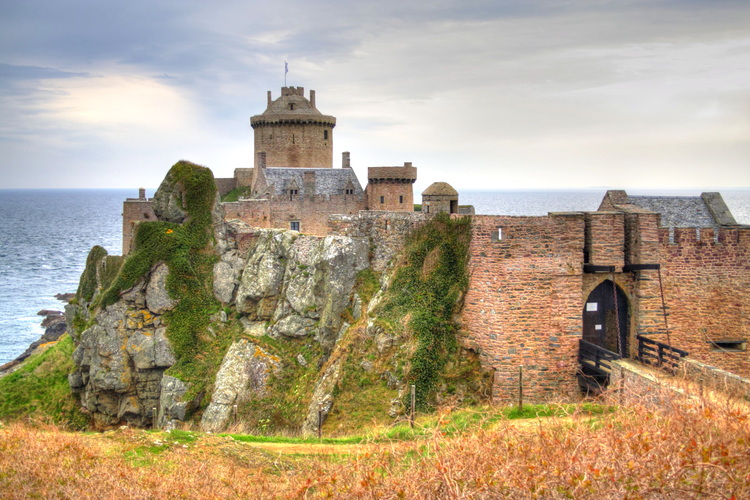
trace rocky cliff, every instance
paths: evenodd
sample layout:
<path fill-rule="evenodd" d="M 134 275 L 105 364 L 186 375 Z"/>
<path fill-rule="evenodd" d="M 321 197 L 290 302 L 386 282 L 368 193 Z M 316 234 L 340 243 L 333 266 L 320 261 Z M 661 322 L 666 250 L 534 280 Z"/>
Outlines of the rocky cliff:
<path fill-rule="evenodd" d="M 293 231 L 253 229 L 237 221 L 225 222 L 210 170 L 182 161 L 172 168 L 155 195 L 154 206 L 158 221 L 140 223 L 136 231 L 134 248 L 126 261 L 108 255 L 98 246 L 91 251 L 75 302 L 66 312 L 76 347 L 73 356 L 77 367 L 68 380 L 99 428 L 127 423 L 140 426 L 167 426 L 193 419 L 205 430 L 218 431 L 241 423 L 259 432 L 286 429 L 313 432 L 320 411 L 336 420 L 335 401 L 352 401 L 352 390 L 362 396 L 361 405 L 374 404 L 381 415 L 400 413 L 410 369 L 410 354 L 421 350 L 408 325 L 408 313 L 390 311 L 383 321 L 373 321 L 364 305 L 382 285 L 369 267 L 370 242 L 364 238 L 306 236 Z M 448 310 L 460 309 L 460 300 L 450 294 Z M 476 364 L 469 352 L 455 351 L 467 362 Z M 368 391 L 377 395 L 371 401 L 363 396 Z"/>

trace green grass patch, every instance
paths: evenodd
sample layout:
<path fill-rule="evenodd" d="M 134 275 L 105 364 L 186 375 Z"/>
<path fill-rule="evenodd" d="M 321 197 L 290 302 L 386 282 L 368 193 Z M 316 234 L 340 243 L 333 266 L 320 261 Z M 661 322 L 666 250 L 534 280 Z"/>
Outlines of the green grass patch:
<path fill-rule="evenodd" d="M 221 202 L 234 202 L 238 201 L 242 197 L 246 197 L 251 195 L 251 188 L 248 186 L 244 186 L 242 187 L 234 188 L 225 195 L 221 197 Z"/>
<path fill-rule="evenodd" d="M 89 426 L 89 418 L 80 409 L 80 405 L 70 390 L 67 376 L 75 368 L 72 360 L 73 342 L 69 335 L 64 334 L 58 342 L 40 354 L 32 356 L 24 362 L 23 366 L 14 372 L 0 379 L 0 419 L 13 419 L 26 418 L 44 420 L 74 430 L 83 430 Z"/>

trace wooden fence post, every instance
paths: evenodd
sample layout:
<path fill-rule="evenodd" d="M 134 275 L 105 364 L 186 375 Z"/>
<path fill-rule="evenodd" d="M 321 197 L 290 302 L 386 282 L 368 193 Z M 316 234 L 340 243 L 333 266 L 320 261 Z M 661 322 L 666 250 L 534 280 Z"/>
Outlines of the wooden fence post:
<path fill-rule="evenodd" d="M 413 430 L 415 418 L 415 386 L 413 383 L 411 386 L 411 397 L 410 418 L 410 426 Z"/>

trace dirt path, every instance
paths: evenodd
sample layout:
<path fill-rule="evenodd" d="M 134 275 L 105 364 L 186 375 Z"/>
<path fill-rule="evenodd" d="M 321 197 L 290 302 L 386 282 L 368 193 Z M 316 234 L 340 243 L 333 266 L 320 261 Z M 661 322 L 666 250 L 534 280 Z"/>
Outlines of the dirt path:
<path fill-rule="evenodd" d="M 395 450 L 414 447 L 430 442 L 430 438 L 425 438 L 406 441 L 383 441 L 375 443 L 353 444 L 303 443 L 237 442 L 243 445 L 283 455 L 299 454 L 304 455 L 354 455 L 387 449 Z M 581 416 L 577 417 L 569 416 L 567 417 L 552 417 L 512 420 L 504 420 L 496 424 L 495 427 L 503 426 L 506 431 L 526 432 L 545 427 L 573 422 L 577 420 L 586 420 L 590 417 Z"/>

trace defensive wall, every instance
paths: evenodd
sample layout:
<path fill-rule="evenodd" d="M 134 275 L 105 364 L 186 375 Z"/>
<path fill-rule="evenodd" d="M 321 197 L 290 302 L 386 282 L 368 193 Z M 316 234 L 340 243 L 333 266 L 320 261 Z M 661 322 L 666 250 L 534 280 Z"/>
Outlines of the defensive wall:
<path fill-rule="evenodd" d="M 524 394 L 532 402 L 578 392 L 576 380 L 578 342 L 582 335 L 583 317 L 591 293 L 605 281 L 612 281 L 627 299 L 618 314 L 626 318 L 626 345 L 622 346 L 626 357 L 636 357 L 638 333 L 690 352 L 690 358 L 747 377 L 750 371 L 746 342 L 750 326 L 746 313 L 750 305 L 750 227 L 711 229 L 683 228 L 659 228 L 659 214 L 611 212 L 553 213 L 543 217 L 473 216 L 470 252 L 470 280 L 462 317 L 468 347 L 476 348 L 485 367 L 495 370 L 493 400 L 510 403 L 518 394 L 519 365 L 524 368 Z"/>

